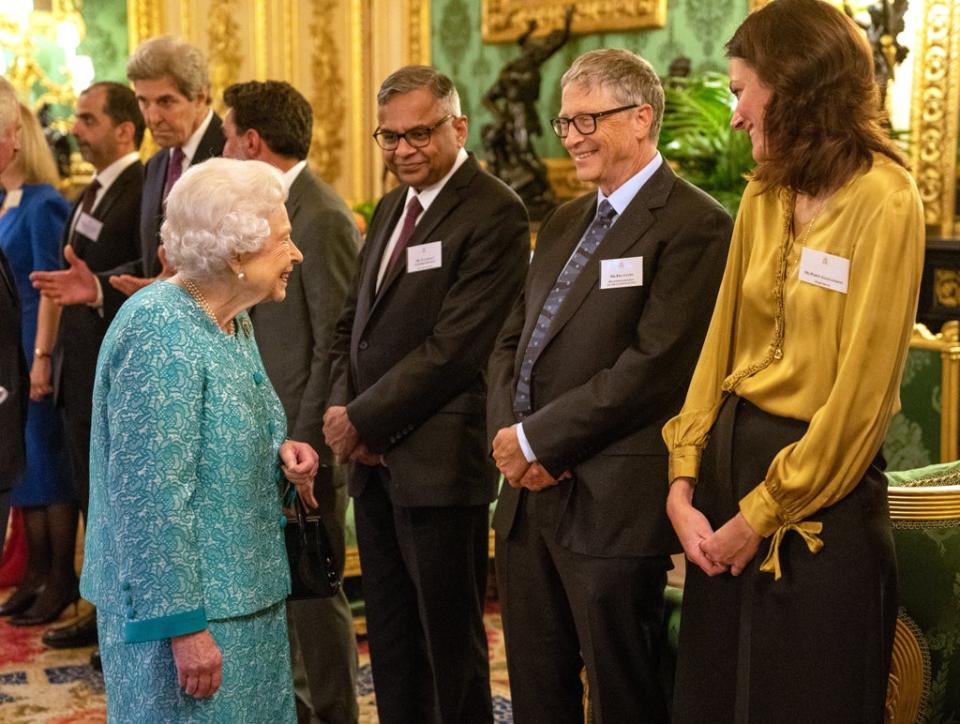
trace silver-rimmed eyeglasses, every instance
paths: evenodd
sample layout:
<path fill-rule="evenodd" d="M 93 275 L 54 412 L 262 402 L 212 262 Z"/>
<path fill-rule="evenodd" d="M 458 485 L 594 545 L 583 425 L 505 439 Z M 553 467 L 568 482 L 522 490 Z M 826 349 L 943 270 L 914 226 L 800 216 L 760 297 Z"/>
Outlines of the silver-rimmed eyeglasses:
<path fill-rule="evenodd" d="M 550 123 L 555 134 L 560 138 L 567 138 L 571 123 L 581 135 L 591 135 L 597 130 L 597 120 L 629 109 L 637 108 L 639 104 L 631 104 L 600 112 L 592 113 L 581 113 L 571 117 L 558 117 L 551 119 Z"/>
<path fill-rule="evenodd" d="M 384 150 L 395 150 L 402 139 L 406 140 L 407 144 L 414 148 L 423 148 L 429 144 L 433 131 L 452 118 L 449 113 L 430 126 L 418 126 L 401 133 L 379 128 L 373 133 L 373 137 L 379 146 Z"/>

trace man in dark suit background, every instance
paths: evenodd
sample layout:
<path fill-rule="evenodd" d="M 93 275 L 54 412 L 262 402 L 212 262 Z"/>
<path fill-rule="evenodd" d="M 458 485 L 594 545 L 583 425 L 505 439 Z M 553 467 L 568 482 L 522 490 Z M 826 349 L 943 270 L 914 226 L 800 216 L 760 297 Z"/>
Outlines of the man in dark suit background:
<path fill-rule="evenodd" d="M 583 722 L 581 668 L 587 667 L 592 722 L 667 722 L 667 699 L 658 677 L 664 587 L 670 554 L 680 550 L 665 514 L 668 457 L 659 432 L 664 422 L 680 409 L 704 337 L 722 276 L 731 230 L 730 217 L 714 200 L 674 175 L 656 149 L 664 96 L 658 77 L 646 61 L 625 50 L 602 49 L 582 55 L 562 78 L 562 109 L 553 126 L 574 161 L 579 179 L 596 183 L 600 190 L 563 205 L 544 220 L 523 293 L 501 332 L 490 362 L 489 420 L 495 461 L 506 479 L 495 514 L 497 572 L 515 722 Z"/>
<path fill-rule="evenodd" d="M 496 495 L 496 474 L 487 455 L 484 430 L 485 364 L 497 332 L 521 284 L 530 245 L 526 212 L 516 195 L 489 174 L 463 148 L 468 129 L 453 82 L 431 67 L 407 66 L 389 76 L 378 91 L 378 140 L 386 165 L 402 183 L 378 203 L 360 259 L 360 270 L 338 323 L 332 353 L 332 381 L 324 428 L 326 441 L 338 458 L 356 462 L 348 485 L 354 501 L 377 708 L 381 722 L 492 722 L 486 640 L 482 618 L 488 542 L 488 505 Z"/>
<path fill-rule="evenodd" d="M 139 232 L 140 211 L 144 172 L 138 152 L 146 128 L 134 94 L 126 85 L 105 82 L 95 84 L 79 95 L 73 132 L 83 158 L 94 166 L 95 176 L 76 201 L 63 240 L 64 257 L 69 268 L 61 271 L 31 273 L 32 284 L 55 303 L 62 304 L 62 292 L 82 273 L 89 275 L 104 272 L 121 264 L 135 262 L 141 254 Z M 62 306 L 58 336 L 52 357 L 53 396 L 63 411 L 79 503 L 85 517 L 89 496 L 89 447 L 95 367 L 100 345 L 113 317 L 114 308 L 98 309 L 85 304 Z M 91 645 L 97 638 L 95 612 L 90 610 L 73 620 L 44 632 L 43 643 L 58 648 Z"/>
<path fill-rule="evenodd" d="M 287 209 L 291 224 L 291 237 L 304 256 L 288 278 L 286 299 L 280 304 L 257 305 L 251 311 L 258 346 L 270 379 L 286 410 L 290 438 L 309 442 L 319 453 L 328 477 L 318 476 L 315 493 L 342 576 L 345 550 L 345 517 L 347 501 L 344 468 L 337 466 L 329 449 L 324 445 L 322 428 L 329 387 L 329 352 L 336 322 L 355 271 L 360 235 L 348 207 L 326 183 L 313 174 L 306 162 L 311 142 L 312 112 L 307 100 L 287 82 L 253 81 L 229 86 L 223 94 L 228 111 L 224 118 L 224 157 L 267 162 L 281 170 L 288 193 Z M 288 602 L 295 683 L 299 672 L 306 672 L 307 690 L 297 687 L 297 693 L 311 710 L 312 721 L 339 724 L 357 722 L 358 712 L 355 692 L 357 653 L 349 604 L 342 590 L 333 597 Z"/>
<path fill-rule="evenodd" d="M 0 552 L 6 537 L 10 490 L 25 461 L 24 432 L 29 386 L 28 372 L 20 341 L 21 337 L 20 321 L 21 315 L 20 303 L 11 269 L 4 254 L 0 250 Z M 0 173 L 12 162 L 20 147 L 20 117 L 18 103 L 14 89 L 5 78 L 0 77 Z"/>
<path fill-rule="evenodd" d="M 221 154 L 224 142 L 221 118 L 211 110 L 210 84 L 206 58 L 202 50 L 172 36 L 163 36 L 147 40 L 138 47 L 128 61 L 127 72 L 146 124 L 160 149 L 146 164 L 140 215 L 140 255 L 136 260 L 95 275 L 80 268 L 71 279 L 70 286 L 62 288 L 62 304 L 88 303 L 104 309 L 105 316 L 112 316 L 129 295 L 153 281 L 164 269 L 159 233 L 163 218 L 164 201 L 172 185 L 191 165 Z"/>

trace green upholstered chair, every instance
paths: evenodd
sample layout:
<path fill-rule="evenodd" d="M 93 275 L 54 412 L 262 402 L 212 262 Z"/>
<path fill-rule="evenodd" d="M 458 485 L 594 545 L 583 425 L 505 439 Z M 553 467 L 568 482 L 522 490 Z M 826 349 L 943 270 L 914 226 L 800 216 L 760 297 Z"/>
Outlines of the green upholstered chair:
<path fill-rule="evenodd" d="M 900 390 L 902 410 L 892 419 L 884 447 L 884 454 L 890 470 L 902 470 L 919 468 L 930 464 L 958 459 L 960 404 L 960 323 L 951 320 L 945 324 L 940 333 L 934 335 L 922 324 L 915 325 Z"/>
<path fill-rule="evenodd" d="M 898 560 L 900 611 L 888 692 L 888 722 L 944 724 L 960 721 L 960 462 L 951 462 L 908 471 L 888 473 L 890 487 L 888 493 Z"/>

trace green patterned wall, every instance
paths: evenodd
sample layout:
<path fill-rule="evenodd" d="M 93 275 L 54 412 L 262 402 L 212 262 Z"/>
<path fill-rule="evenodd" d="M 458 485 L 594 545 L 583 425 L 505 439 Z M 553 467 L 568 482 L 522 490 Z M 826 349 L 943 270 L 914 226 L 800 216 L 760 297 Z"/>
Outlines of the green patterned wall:
<path fill-rule="evenodd" d="M 95 81 L 109 81 L 126 82 L 125 69 L 128 55 L 127 0 L 84 0 L 82 13 L 88 34 L 78 49 L 79 54 L 91 56 L 94 65 Z"/>
<path fill-rule="evenodd" d="M 550 129 L 546 121 L 560 109 L 559 79 L 565 69 L 583 52 L 601 47 L 623 47 L 638 53 L 651 62 L 660 74 L 665 74 L 671 60 L 682 55 L 690 58 L 694 72 L 712 69 L 726 70 L 723 46 L 748 12 L 748 0 L 668 0 L 667 27 L 648 31 L 595 34 L 575 37 L 543 66 L 539 106 L 544 128 Z M 479 153 L 482 149 L 479 129 L 492 119 L 482 103 L 483 96 L 495 80 L 499 69 L 520 52 L 515 44 L 485 44 L 481 36 L 481 0 L 431 0 L 432 64 L 452 77 L 460 92 L 464 113 L 470 117 L 470 134 L 467 147 Z M 567 153 L 548 129 L 545 135 L 534 142 L 543 157 L 562 157 Z"/>

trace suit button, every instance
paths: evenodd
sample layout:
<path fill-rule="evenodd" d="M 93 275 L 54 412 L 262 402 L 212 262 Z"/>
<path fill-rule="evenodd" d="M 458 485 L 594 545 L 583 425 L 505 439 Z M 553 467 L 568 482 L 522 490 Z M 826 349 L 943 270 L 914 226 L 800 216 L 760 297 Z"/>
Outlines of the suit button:
<path fill-rule="evenodd" d="M 262 373 L 258 371 L 253 373 L 253 379 L 256 385 L 260 385 L 264 382 L 264 377 Z"/>
<path fill-rule="evenodd" d="M 132 606 L 128 606 L 125 610 L 125 614 L 127 618 L 132 619 L 136 616 L 136 612 L 134 608 Z"/>
<path fill-rule="evenodd" d="M 131 595 L 127 595 L 125 598 L 125 603 L 127 607 L 132 606 L 133 602 L 133 599 Z"/>
<path fill-rule="evenodd" d="M 359 342 L 358 347 L 360 350 L 365 350 L 369 347 L 369 343 L 365 340 L 363 340 Z"/>
<path fill-rule="evenodd" d="M 287 526 L 288 522 L 286 516 L 281 514 L 278 521 L 280 528 L 283 529 Z"/>
<path fill-rule="evenodd" d="M 273 422 L 274 421 L 269 421 L 268 424 L 268 430 L 271 437 L 275 434 L 275 426 Z"/>
<path fill-rule="evenodd" d="M 124 591 L 128 591 L 131 589 L 131 585 L 129 582 L 125 581 L 121 583 L 121 589 Z"/>

